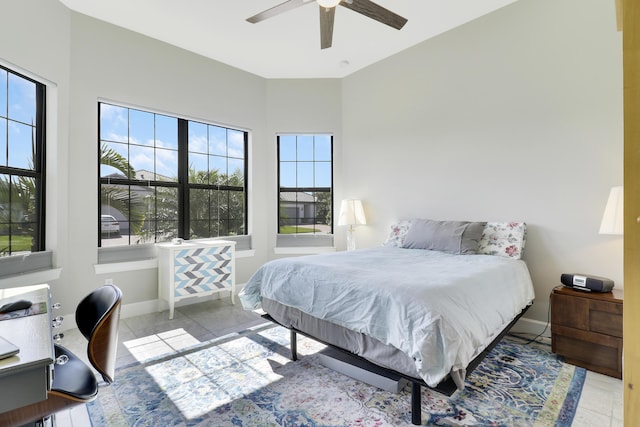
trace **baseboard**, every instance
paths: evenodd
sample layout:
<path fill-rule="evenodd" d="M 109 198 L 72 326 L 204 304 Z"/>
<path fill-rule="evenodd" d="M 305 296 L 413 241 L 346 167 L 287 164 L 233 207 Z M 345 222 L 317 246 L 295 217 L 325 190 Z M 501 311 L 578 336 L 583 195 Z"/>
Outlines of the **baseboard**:
<path fill-rule="evenodd" d="M 168 309 L 168 305 L 165 301 L 156 299 L 156 300 L 145 301 L 136 303 L 124 304 L 121 307 L 121 318 L 129 318 L 161 311 L 165 309 Z"/>
<path fill-rule="evenodd" d="M 167 301 L 158 299 L 135 303 L 123 304 L 121 308 L 121 318 L 128 318 L 160 311 L 168 310 L 169 306 Z M 179 307 L 201 302 L 216 300 L 224 298 L 229 298 L 230 294 L 227 292 L 221 292 L 206 296 L 189 298 L 175 302 L 175 307 Z M 244 284 L 236 284 L 235 301 L 236 304 L 240 304 L 237 293 L 246 285 Z"/>
<path fill-rule="evenodd" d="M 540 335 L 539 340 L 548 344 L 551 344 L 551 333 L 550 326 L 547 322 L 543 322 L 536 320 L 523 317 L 514 325 L 510 332 L 517 335 L 520 335 L 526 338 L 533 338 Z"/>

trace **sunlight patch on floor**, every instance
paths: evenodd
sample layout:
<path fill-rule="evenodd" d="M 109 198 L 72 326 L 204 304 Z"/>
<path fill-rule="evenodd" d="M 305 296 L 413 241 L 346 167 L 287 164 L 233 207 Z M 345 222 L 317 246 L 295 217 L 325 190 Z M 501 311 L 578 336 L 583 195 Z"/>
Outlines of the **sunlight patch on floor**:
<path fill-rule="evenodd" d="M 136 360 L 140 362 L 144 362 L 175 354 L 181 350 L 200 344 L 200 341 L 181 328 L 176 329 L 127 341 L 123 343 L 127 349 Z"/>
<path fill-rule="evenodd" d="M 245 397 L 283 378 L 273 371 L 289 361 L 277 353 L 265 357 L 267 350 L 260 344 L 247 337 L 239 337 L 223 344 L 194 351 L 189 351 L 180 356 L 151 363 L 144 369 L 171 402 L 187 420 L 193 420 L 212 412 L 230 403 L 242 405 Z M 173 339 L 180 341 L 181 334 L 170 333 L 162 337 L 165 341 Z M 142 345 L 157 345 L 157 341 L 147 339 Z"/>

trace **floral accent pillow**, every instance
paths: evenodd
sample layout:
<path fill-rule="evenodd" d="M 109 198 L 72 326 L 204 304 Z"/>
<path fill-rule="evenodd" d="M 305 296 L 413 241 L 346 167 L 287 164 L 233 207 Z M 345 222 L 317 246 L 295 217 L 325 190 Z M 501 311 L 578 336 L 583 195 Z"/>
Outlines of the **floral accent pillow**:
<path fill-rule="evenodd" d="M 484 231 L 479 244 L 478 254 L 493 255 L 508 257 L 516 259 L 521 259 L 526 239 L 526 223 L 522 222 L 488 222 L 485 227 Z"/>
<path fill-rule="evenodd" d="M 383 244 L 383 246 L 402 247 L 407 233 L 411 225 L 411 220 L 404 220 L 390 226 L 390 233 L 389 235 Z"/>

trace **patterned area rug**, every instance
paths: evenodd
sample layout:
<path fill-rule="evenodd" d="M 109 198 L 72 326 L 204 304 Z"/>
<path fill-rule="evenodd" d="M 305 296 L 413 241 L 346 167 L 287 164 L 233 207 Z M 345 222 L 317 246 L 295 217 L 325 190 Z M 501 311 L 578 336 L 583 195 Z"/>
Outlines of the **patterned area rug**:
<path fill-rule="evenodd" d="M 94 427 L 111 426 L 257 426 L 411 426 L 410 385 L 397 395 L 365 384 L 333 371 L 320 364 L 316 353 L 325 347 L 312 340 L 298 336 L 299 361 L 293 363 L 289 358 L 289 332 L 282 327 L 269 327 L 222 339 L 182 351 L 177 355 L 139 363 L 117 370 L 115 384 L 100 389 L 98 399 L 87 406 Z M 585 370 L 560 362 L 548 346 L 537 344 L 523 345 L 523 341 L 508 337 L 503 339 L 467 379 L 465 391 L 456 393 L 450 398 L 424 388 L 422 394 L 422 425 L 434 426 L 571 426 L 585 377 Z"/>

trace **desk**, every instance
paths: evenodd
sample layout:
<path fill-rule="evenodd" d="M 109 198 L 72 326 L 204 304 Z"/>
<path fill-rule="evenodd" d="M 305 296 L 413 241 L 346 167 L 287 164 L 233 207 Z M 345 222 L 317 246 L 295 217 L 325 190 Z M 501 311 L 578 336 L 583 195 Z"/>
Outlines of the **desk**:
<path fill-rule="evenodd" d="M 45 313 L 9 319 L 0 321 L 0 335 L 20 348 L 19 354 L 0 360 L 0 413 L 40 401 L 45 400 L 52 381 L 53 363 L 55 358 L 52 333 L 50 294 L 49 285 L 35 285 L 16 288 L 0 289 L 0 305 L 20 299 L 27 299 L 34 303 L 45 302 L 47 309 Z"/>

